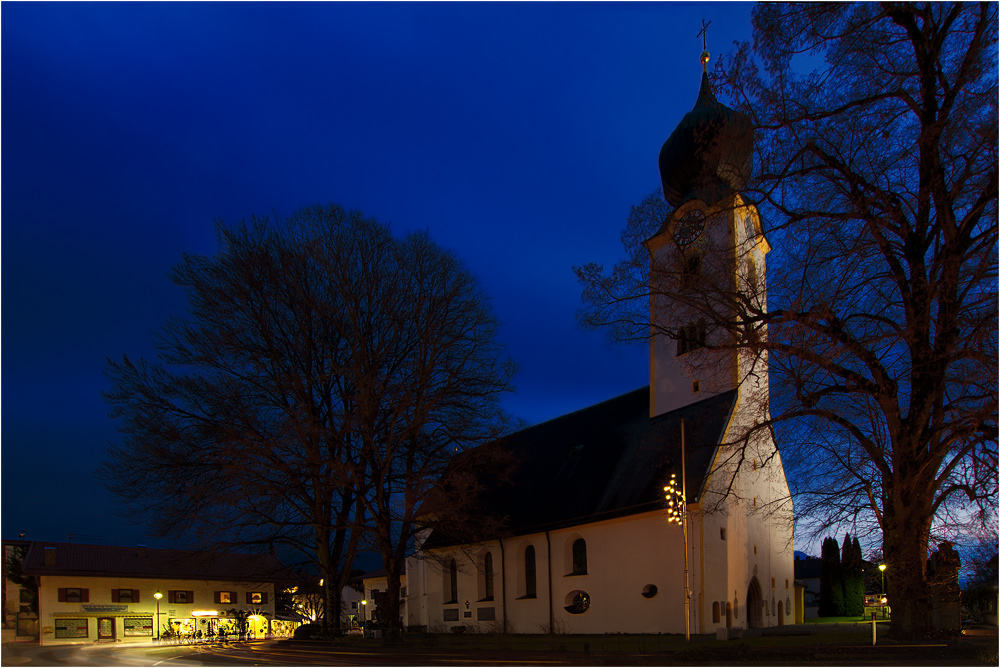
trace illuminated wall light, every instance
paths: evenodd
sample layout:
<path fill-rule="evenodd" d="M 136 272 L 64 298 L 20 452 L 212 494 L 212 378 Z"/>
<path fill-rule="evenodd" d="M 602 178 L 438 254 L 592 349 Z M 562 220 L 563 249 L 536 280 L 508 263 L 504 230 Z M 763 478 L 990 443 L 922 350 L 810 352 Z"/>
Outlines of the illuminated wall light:
<path fill-rule="evenodd" d="M 207 617 L 218 616 L 219 612 L 215 610 L 197 610 L 190 613 L 195 617 Z"/>

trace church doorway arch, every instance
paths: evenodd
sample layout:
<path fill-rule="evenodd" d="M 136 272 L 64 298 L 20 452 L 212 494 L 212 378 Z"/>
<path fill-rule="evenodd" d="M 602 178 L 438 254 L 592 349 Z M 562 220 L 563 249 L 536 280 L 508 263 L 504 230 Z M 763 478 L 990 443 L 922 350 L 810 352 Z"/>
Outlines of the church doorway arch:
<path fill-rule="evenodd" d="M 747 619 L 749 628 L 761 628 L 764 626 L 763 622 L 762 605 L 762 595 L 759 583 L 756 576 L 751 579 L 747 594 Z"/>

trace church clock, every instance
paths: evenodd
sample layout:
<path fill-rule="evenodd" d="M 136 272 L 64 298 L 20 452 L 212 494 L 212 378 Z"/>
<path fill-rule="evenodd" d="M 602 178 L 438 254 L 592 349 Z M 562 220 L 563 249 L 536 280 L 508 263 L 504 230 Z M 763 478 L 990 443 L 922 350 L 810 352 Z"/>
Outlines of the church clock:
<path fill-rule="evenodd" d="M 704 213 L 699 210 L 691 210 L 682 216 L 675 227 L 674 232 L 674 239 L 679 246 L 687 246 L 699 237 L 703 230 L 705 225 L 705 220 Z"/>

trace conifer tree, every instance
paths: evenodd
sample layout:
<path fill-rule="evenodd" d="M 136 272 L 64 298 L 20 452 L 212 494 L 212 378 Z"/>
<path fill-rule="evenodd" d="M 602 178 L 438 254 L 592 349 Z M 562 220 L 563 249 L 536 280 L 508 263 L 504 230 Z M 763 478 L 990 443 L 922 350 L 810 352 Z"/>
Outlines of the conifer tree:
<path fill-rule="evenodd" d="M 821 555 L 821 572 L 819 617 L 843 616 L 843 609 L 844 597 L 841 568 L 840 549 L 835 537 L 824 538 Z"/>
<path fill-rule="evenodd" d="M 864 612 L 864 574 L 860 546 L 856 536 L 853 540 L 848 532 L 843 545 L 841 565 L 843 594 L 843 615 L 850 616 L 861 616 Z"/>

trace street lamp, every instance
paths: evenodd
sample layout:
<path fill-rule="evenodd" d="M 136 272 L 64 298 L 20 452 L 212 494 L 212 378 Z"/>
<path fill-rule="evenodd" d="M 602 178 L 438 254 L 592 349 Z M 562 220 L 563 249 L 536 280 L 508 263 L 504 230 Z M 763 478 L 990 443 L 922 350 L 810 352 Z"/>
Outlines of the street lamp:
<path fill-rule="evenodd" d="M 887 600 L 885 588 L 885 571 L 887 567 L 885 563 L 879 565 L 879 569 L 881 572 L 882 581 L 881 592 L 881 597 L 880 597 L 882 606 L 883 620 L 886 618 L 886 614 L 885 607 Z"/>
<path fill-rule="evenodd" d="M 156 599 L 156 609 L 155 630 L 156 635 L 154 639 L 159 640 L 159 631 L 158 633 L 159 625 L 159 602 L 163 595 L 158 589 L 154 594 L 154 598 Z"/>

